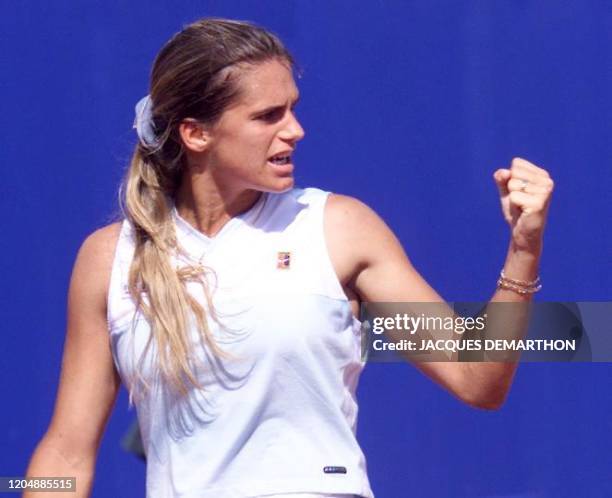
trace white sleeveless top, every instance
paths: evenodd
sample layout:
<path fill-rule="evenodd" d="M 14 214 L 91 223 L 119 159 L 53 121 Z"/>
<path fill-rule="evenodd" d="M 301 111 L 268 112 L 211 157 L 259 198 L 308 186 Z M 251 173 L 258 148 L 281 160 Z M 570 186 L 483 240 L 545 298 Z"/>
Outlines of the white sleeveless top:
<path fill-rule="evenodd" d="M 199 359 L 204 362 L 196 373 L 205 391 L 192 389 L 187 397 L 180 399 L 161 384 L 153 363 L 156 348 L 153 342 L 142 364 L 141 374 L 153 386 L 146 396 L 135 401 L 147 462 L 147 498 L 240 498 L 264 496 L 323 497 L 334 495 L 373 498 L 367 476 L 365 459 L 355 437 L 358 406 L 354 395 L 364 363 L 360 359 L 360 322 L 356 320 L 329 258 L 323 232 L 324 208 L 328 193 L 317 189 L 296 189 L 282 194 L 263 194 L 251 210 L 230 220 L 213 239 L 193 228 L 173 210 L 178 240 L 193 262 L 199 260 L 215 274 L 206 276 L 218 321 L 209 318 L 209 327 L 218 345 L 232 357 L 220 360 L 198 341 L 195 328 L 191 335 Z M 108 297 L 108 321 L 114 361 L 125 385 L 133 377 L 151 330 L 148 324 L 136 309 L 127 289 L 128 274 L 134 248 L 131 225 L 124 220 L 116 251 Z M 189 282 L 188 291 L 208 310 L 201 287 Z M 174 266 L 186 264 L 183 256 L 174 258 Z"/>

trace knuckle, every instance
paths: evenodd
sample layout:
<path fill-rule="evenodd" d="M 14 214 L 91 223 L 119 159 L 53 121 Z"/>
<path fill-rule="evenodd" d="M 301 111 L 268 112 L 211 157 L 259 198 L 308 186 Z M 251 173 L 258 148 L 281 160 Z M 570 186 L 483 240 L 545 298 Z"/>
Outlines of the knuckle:
<path fill-rule="evenodd" d="M 520 196 L 520 192 L 514 190 L 509 193 L 509 200 L 515 203 L 519 200 Z"/>
<path fill-rule="evenodd" d="M 541 186 L 543 190 L 543 193 L 548 194 L 552 193 L 552 192 L 554 188 L 554 183 L 551 179 L 547 179 L 542 182 Z"/>

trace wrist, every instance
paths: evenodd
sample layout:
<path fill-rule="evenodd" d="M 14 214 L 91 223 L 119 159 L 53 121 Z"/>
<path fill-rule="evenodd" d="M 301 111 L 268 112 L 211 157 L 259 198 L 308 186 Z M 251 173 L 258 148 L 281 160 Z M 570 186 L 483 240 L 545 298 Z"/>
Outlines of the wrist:
<path fill-rule="evenodd" d="M 534 281 L 538 276 L 540 259 L 542 251 L 542 245 L 534 246 L 527 248 L 517 246 L 511 242 L 503 267 L 505 275 L 511 279 L 526 281 Z"/>
<path fill-rule="evenodd" d="M 508 252 L 508 255 L 513 257 L 527 259 L 539 259 L 541 256 L 543 248 L 543 243 L 542 238 L 527 245 L 523 244 L 520 244 L 513 240 L 510 241 Z"/>

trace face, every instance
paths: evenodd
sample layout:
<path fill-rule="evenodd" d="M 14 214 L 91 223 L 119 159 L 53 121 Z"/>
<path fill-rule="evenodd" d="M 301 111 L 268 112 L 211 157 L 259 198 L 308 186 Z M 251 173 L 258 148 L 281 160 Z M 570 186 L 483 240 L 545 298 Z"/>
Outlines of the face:
<path fill-rule="evenodd" d="M 227 188 L 234 189 L 251 189 L 270 192 L 282 192 L 292 188 L 294 184 L 293 172 L 294 167 L 292 155 L 298 141 L 304 137 L 304 132 L 294 113 L 299 94 L 289 65 L 276 60 L 271 60 L 248 68 L 242 75 L 239 83 L 241 92 L 236 102 L 223 112 L 219 120 L 209 131 L 209 145 L 207 149 L 207 161 L 216 180 Z"/>

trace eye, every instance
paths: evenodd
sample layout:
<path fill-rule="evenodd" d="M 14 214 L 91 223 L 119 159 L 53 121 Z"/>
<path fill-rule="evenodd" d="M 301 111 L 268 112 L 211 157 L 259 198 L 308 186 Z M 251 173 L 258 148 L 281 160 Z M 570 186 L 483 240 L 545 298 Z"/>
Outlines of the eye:
<path fill-rule="evenodd" d="M 274 122 L 278 121 L 283 118 L 284 114 L 284 108 L 277 108 L 263 114 L 257 117 L 259 118 L 256 119 L 262 120 L 268 122 Z"/>

